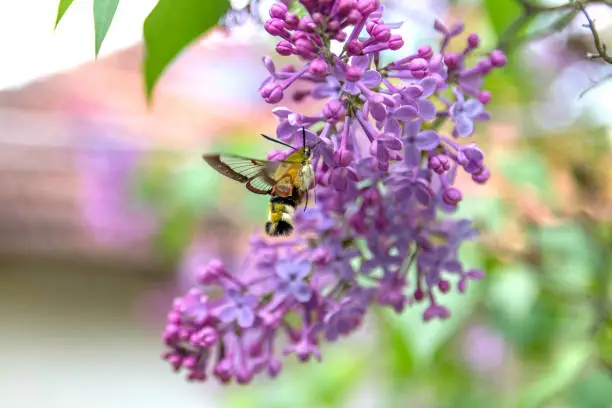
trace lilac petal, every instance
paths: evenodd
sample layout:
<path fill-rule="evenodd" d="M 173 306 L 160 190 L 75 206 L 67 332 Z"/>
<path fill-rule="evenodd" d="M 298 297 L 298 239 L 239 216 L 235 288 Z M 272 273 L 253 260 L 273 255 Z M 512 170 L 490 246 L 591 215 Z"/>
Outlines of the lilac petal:
<path fill-rule="evenodd" d="M 418 113 L 416 109 L 411 106 L 404 105 L 397 109 L 393 111 L 393 116 L 397 119 L 403 121 L 410 121 L 418 116 Z"/>
<path fill-rule="evenodd" d="M 402 130 L 400 125 L 398 121 L 393 118 L 388 118 L 385 125 L 384 129 L 386 133 L 389 133 L 399 137 L 401 134 Z"/>
<path fill-rule="evenodd" d="M 481 102 L 476 99 L 471 99 L 469 100 L 463 104 L 463 108 L 464 112 L 468 117 L 472 118 L 477 115 L 483 110 L 483 106 Z"/>
<path fill-rule="evenodd" d="M 398 138 L 392 135 L 385 134 L 385 135 L 379 138 L 379 141 L 384 142 L 386 148 L 393 150 L 401 150 L 403 146 L 403 145 L 402 141 Z"/>
<path fill-rule="evenodd" d="M 293 271 L 293 265 L 291 261 L 289 260 L 279 260 L 276 264 L 275 273 L 276 271 L 277 276 L 284 280 L 288 280 L 290 275 Z"/>
<path fill-rule="evenodd" d="M 272 109 L 272 112 L 277 118 L 282 119 L 287 119 L 289 115 L 290 115 L 294 112 L 288 108 L 284 107 L 277 107 Z"/>
<path fill-rule="evenodd" d="M 421 182 L 417 182 L 417 185 L 415 186 L 415 190 L 414 192 L 416 200 L 421 204 L 425 206 L 428 206 L 431 199 L 432 193 L 430 189 L 429 189 L 427 185 Z"/>
<path fill-rule="evenodd" d="M 326 84 L 322 84 L 314 87 L 311 92 L 312 97 L 316 99 L 323 99 L 328 98 L 334 96 L 339 88 L 334 88 Z"/>
<path fill-rule="evenodd" d="M 425 78 L 420 82 L 420 86 L 421 86 L 423 90 L 422 97 L 426 98 L 427 97 L 428 97 L 434 93 L 437 87 L 437 82 L 435 78 L 431 76 Z"/>
<path fill-rule="evenodd" d="M 283 121 L 277 128 L 276 130 L 277 138 L 283 140 L 289 139 L 295 132 L 296 131 L 296 127 L 290 124 L 289 121 Z"/>
<path fill-rule="evenodd" d="M 259 298 L 251 293 L 246 293 L 242 298 L 242 304 L 249 308 L 253 308 L 259 304 Z"/>
<path fill-rule="evenodd" d="M 377 86 L 382 81 L 382 77 L 379 72 L 372 70 L 368 70 L 370 71 L 367 71 L 363 74 L 361 82 L 365 85 L 370 88 Z"/>
<path fill-rule="evenodd" d="M 425 120 L 433 120 L 436 116 L 436 112 L 435 105 L 429 100 L 423 99 L 417 101 L 419 116 Z"/>
<path fill-rule="evenodd" d="M 455 86 L 452 90 L 458 102 L 462 104 L 464 101 L 465 100 L 462 92 L 459 88 Z"/>
<path fill-rule="evenodd" d="M 243 328 L 247 328 L 253 325 L 255 319 L 255 315 L 252 309 L 248 308 L 240 308 L 239 310 L 238 308 L 236 315 L 238 323 L 239 326 Z"/>
<path fill-rule="evenodd" d="M 239 290 L 233 287 L 230 287 L 226 289 L 226 295 L 231 299 L 234 301 L 240 300 L 241 296 L 241 294 Z"/>
<path fill-rule="evenodd" d="M 355 56 L 351 58 L 351 66 L 355 67 L 359 67 L 362 71 L 365 71 L 369 66 L 370 62 L 370 58 L 367 56 Z"/>
<path fill-rule="evenodd" d="M 405 135 L 407 138 L 411 138 L 416 137 L 419 132 L 421 128 L 421 122 L 420 120 L 416 120 L 408 123 L 406 128 L 405 129 Z"/>
<path fill-rule="evenodd" d="M 404 160 L 408 166 L 417 166 L 420 162 L 421 154 L 414 144 L 410 144 L 405 146 L 405 156 Z"/>
<path fill-rule="evenodd" d="M 388 151 L 387 150 L 382 142 L 378 140 L 375 140 L 371 143 L 370 148 L 370 153 L 380 162 L 387 162 L 389 159 Z"/>
<path fill-rule="evenodd" d="M 422 87 L 418 85 L 410 85 L 402 89 L 401 94 L 406 97 L 410 99 L 416 99 L 422 96 L 424 91 Z"/>
<path fill-rule="evenodd" d="M 299 302 L 304 303 L 309 301 L 312 295 L 312 292 L 310 288 L 307 284 L 303 282 L 300 282 L 293 285 L 292 292 L 293 295 Z"/>
<path fill-rule="evenodd" d="M 342 62 L 338 61 L 332 65 L 331 70 L 332 75 L 338 80 L 340 81 L 344 81 L 345 79 L 344 65 L 346 65 Z"/>
<path fill-rule="evenodd" d="M 370 108 L 370 112 L 373 118 L 378 121 L 383 121 L 386 117 L 386 110 L 383 104 L 377 103 L 373 103 Z"/>
<path fill-rule="evenodd" d="M 483 110 L 478 114 L 473 117 L 473 120 L 480 121 L 486 121 L 490 120 L 491 117 L 489 112 Z"/>
<path fill-rule="evenodd" d="M 416 136 L 415 140 L 415 144 L 418 149 L 423 150 L 431 150 L 438 146 L 440 142 L 439 135 L 435 131 L 431 130 L 426 130 L 421 132 Z"/>
<path fill-rule="evenodd" d="M 448 261 L 443 264 L 443 269 L 449 272 L 454 273 L 461 273 L 462 271 L 462 267 L 461 263 L 455 260 L 453 261 Z"/>
<path fill-rule="evenodd" d="M 474 125 L 471 119 L 464 114 L 460 114 L 456 120 L 456 127 L 457 131 L 460 136 L 465 137 L 471 135 L 474 129 Z"/>
<path fill-rule="evenodd" d="M 234 320 L 236 316 L 237 309 L 234 305 L 230 304 L 221 307 L 221 309 L 217 312 L 217 316 L 222 322 L 226 323 L 230 322 Z"/>
<path fill-rule="evenodd" d="M 295 275 L 296 279 L 302 279 L 306 277 L 310 272 L 310 264 L 307 262 L 300 262 L 293 265 L 293 272 Z"/>
<path fill-rule="evenodd" d="M 275 65 L 273 61 L 270 57 L 266 56 L 265 55 L 262 59 L 262 61 L 265 67 L 272 77 L 274 77 L 276 73 L 275 69 Z"/>
<path fill-rule="evenodd" d="M 345 82 L 345 83 L 341 89 L 348 93 L 354 95 L 358 95 L 360 92 L 359 87 L 358 89 L 357 83 L 353 82 Z"/>

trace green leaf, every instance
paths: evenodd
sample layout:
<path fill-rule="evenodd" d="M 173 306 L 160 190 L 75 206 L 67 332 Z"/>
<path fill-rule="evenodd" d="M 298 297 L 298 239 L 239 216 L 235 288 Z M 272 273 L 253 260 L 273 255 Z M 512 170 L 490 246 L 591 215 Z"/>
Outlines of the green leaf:
<path fill-rule="evenodd" d="M 63 17 L 68 8 L 70 7 L 73 2 L 73 0 L 60 0 L 55 24 L 55 28 L 57 26 Z"/>
<path fill-rule="evenodd" d="M 217 24 L 219 20 L 229 9 L 229 2 L 225 0 L 160 0 L 146 19 L 144 25 L 144 34 L 145 52 L 143 67 L 147 100 L 151 100 L 153 90 L 159 78 L 166 68 L 179 53 L 204 33 Z"/>
<path fill-rule="evenodd" d="M 521 8 L 517 1 L 513 0 L 485 0 L 484 3 L 485 9 L 488 15 L 490 23 L 494 31 L 498 38 L 521 13 Z"/>
<path fill-rule="evenodd" d="M 532 385 L 525 389 L 519 397 L 519 403 L 516 407 L 525 408 L 532 408 L 541 407 L 550 399 L 554 397 L 577 380 L 592 354 L 592 347 L 588 344 L 575 343 L 561 350 L 556 356 L 551 367 Z"/>
<path fill-rule="evenodd" d="M 99 53 L 101 45 L 108 31 L 116 11 L 119 1 L 120 0 L 94 0 L 93 5 L 94 24 L 95 32 L 95 52 L 96 58 Z"/>
<path fill-rule="evenodd" d="M 573 407 L 589 408 L 612 407 L 612 402 L 612 377 L 609 373 L 606 373 L 601 370 L 593 370 L 575 384 L 570 391 L 570 399 Z"/>

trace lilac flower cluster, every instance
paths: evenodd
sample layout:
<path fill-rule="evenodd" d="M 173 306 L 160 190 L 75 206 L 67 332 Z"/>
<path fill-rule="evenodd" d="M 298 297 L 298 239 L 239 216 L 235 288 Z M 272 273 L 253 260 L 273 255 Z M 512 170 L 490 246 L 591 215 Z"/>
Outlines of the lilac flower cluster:
<path fill-rule="evenodd" d="M 483 278 L 483 271 L 465 268 L 458 260 L 459 245 L 476 234 L 469 220 L 444 217 L 440 213 L 452 213 L 462 199 L 462 193 L 453 183 L 460 168 L 479 184 L 490 178 L 482 151 L 473 143 L 462 143 L 474 130 L 477 123 L 490 118 L 484 107 L 492 97 L 483 87 L 483 77 L 507 62 L 503 53 L 497 50 L 469 65 L 468 60 L 480 43 L 477 34 L 468 35 L 466 47 L 459 53 L 446 50 L 451 39 L 463 31 L 461 24 L 448 28 L 437 20 L 434 27 L 443 35 L 439 51 L 423 45 L 415 53 L 382 66 L 380 52 L 402 48 L 403 41 L 382 18 L 383 9 L 377 0 L 299 0 L 307 12 L 301 19 L 289 12 L 285 2 L 274 3 L 265 26 L 267 32 L 280 38 L 275 50 L 283 56 L 295 55 L 305 62 L 301 68 L 289 66 L 277 71 L 270 57 L 263 60 L 270 75 L 258 90 L 267 103 L 279 103 L 293 84 L 302 83 L 307 87 L 293 94 L 297 101 L 309 97 L 325 102 L 319 115 L 306 116 L 281 106 L 272 110 L 279 120 L 277 138 L 299 147 L 302 127 L 306 129 L 308 145 L 316 144 L 313 163 L 316 175 L 316 206 L 296 213 L 296 232 L 291 239 L 270 241 L 255 236 L 251 243 L 251 249 L 239 274 L 229 273 L 221 262 L 214 261 L 200 271 L 199 286 L 174 302 L 163 337 L 170 350 L 164 356 L 176 370 L 187 368 L 191 380 L 205 380 L 210 373 L 222 382 L 249 383 L 255 374 L 265 371 L 274 378 L 281 369 L 279 354 L 295 354 L 302 361 L 322 358 L 319 347 L 322 341 L 334 341 L 355 331 L 372 305 L 389 306 L 399 313 L 412 304 L 426 303 L 423 320 L 447 318 L 451 313 L 438 299 L 454 285 L 463 293 L 469 281 Z M 342 51 L 334 55 L 329 45 L 340 41 Z M 270 153 L 271 158 L 279 157 L 278 151 Z"/>

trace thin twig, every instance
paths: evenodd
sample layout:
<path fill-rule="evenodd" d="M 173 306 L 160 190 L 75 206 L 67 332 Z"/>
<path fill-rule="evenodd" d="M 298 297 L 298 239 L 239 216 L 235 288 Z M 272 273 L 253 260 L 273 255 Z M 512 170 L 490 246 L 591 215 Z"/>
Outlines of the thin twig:
<path fill-rule="evenodd" d="M 594 25 L 594 20 L 590 16 L 586 10 L 584 4 L 580 1 L 575 1 L 575 6 L 585 17 L 588 23 L 583 25 L 583 27 L 588 28 L 591 32 L 596 50 L 597 50 L 597 54 L 589 54 L 588 57 L 593 60 L 596 59 L 600 59 L 604 61 L 609 64 L 612 64 L 612 56 L 607 54 L 606 46 L 601 40 L 599 34 Z"/>

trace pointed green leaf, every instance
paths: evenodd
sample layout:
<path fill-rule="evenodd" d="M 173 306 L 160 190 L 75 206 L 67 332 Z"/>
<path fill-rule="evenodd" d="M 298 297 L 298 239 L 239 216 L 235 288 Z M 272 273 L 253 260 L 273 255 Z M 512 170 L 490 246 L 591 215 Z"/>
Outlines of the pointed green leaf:
<path fill-rule="evenodd" d="M 145 54 L 143 64 L 146 94 L 149 102 L 156 83 L 166 68 L 181 51 L 208 30 L 216 25 L 229 8 L 229 2 L 225 0 L 160 0 L 146 19 L 144 25 L 144 32 Z"/>
<path fill-rule="evenodd" d="M 68 8 L 70 7 L 73 2 L 73 0 L 60 0 L 55 24 L 55 28 L 58 25 Z"/>
<path fill-rule="evenodd" d="M 94 0 L 93 5 L 93 9 L 95 33 L 95 54 L 97 58 L 101 45 L 108 31 L 116 11 L 119 1 L 120 0 Z"/>

